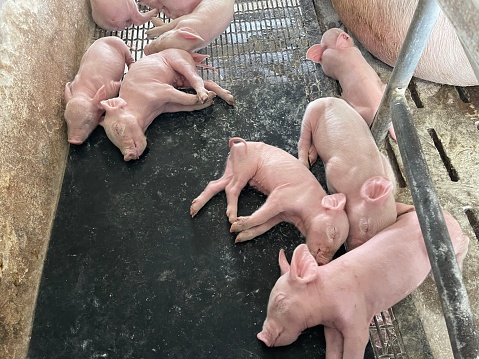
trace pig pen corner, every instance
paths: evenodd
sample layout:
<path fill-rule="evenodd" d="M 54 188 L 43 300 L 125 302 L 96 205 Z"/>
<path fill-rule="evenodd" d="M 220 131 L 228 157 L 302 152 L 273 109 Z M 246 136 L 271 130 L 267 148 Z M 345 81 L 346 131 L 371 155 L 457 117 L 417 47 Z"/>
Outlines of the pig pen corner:
<path fill-rule="evenodd" d="M 228 153 L 228 139 L 235 136 L 270 143 L 296 155 L 301 119 L 308 102 L 318 97 L 338 95 L 337 83 L 324 75 L 320 67 L 305 59 L 305 52 L 328 28 L 342 26 L 330 0 L 236 0 L 233 22 L 219 38 L 199 52 L 210 56 L 205 62 L 218 70 L 199 69 L 200 75 L 230 89 L 237 101 L 233 108 L 219 98 L 210 108 L 190 113 L 162 114 L 147 130 L 148 148 L 139 160 L 126 163 L 100 127 L 80 146 L 68 146 L 64 117 L 64 85 L 74 77 L 83 54 L 95 37 L 118 36 L 134 49 L 135 61 L 142 57 L 149 24 L 132 27 L 124 31 L 112 32 L 97 29 L 91 19 L 89 0 L 66 5 L 58 0 L 34 1 L 0 0 L 0 91 L 1 96 L 0 190 L 0 358 L 143 358 L 317 358 L 326 355 L 322 328 L 309 328 L 289 347 L 267 348 L 255 339 L 265 316 L 269 293 L 279 274 L 277 255 L 281 247 L 290 255 L 294 247 L 305 240 L 292 225 L 282 223 L 253 241 L 235 245 L 225 214 L 225 194 L 219 194 L 193 219 L 188 215 L 191 201 L 209 181 L 220 176 Z M 477 87 L 463 88 L 413 80 L 406 94 L 441 205 L 455 217 L 471 240 L 462 273 L 475 317 L 479 322 L 479 192 L 478 120 L 479 92 Z M 448 335 L 435 283 L 430 275 L 418 289 L 388 311 L 375 315 L 365 358 L 452 359 Z M 409 204 L 412 200 L 397 143 L 390 140 L 382 150 L 396 166 L 396 176 L 401 179 L 396 200 Z M 258 208 L 266 198 L 249 188 L 242 191 L 239 211 L 246 215 Z M 384 82 L 390 78 L 391 68 L 361 50 Z M 324 169 L 317 166 L 313 170 L 324 186 Z M 44 19 L 54 19 L 45 27 Z"/>

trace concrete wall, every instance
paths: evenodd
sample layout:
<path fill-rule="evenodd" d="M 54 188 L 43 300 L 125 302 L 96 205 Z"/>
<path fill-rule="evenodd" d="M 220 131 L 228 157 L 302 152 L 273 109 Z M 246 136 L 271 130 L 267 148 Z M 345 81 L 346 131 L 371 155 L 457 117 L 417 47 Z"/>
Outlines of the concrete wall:
<path fill-rule="evenodd" d="M 33 311 L 52 224 L 61 187 L 68 151 L 63 113 L 64 106 L 63 95 L 65 82 L 71 80 L 76 72 L 82 55 L 92 40 L 94 25 L 91 19 L 88 0 L 66 2 L 58 0 L 0 0 L 0 358 L 16 359 L 25 357 L 32 323 Z"/>

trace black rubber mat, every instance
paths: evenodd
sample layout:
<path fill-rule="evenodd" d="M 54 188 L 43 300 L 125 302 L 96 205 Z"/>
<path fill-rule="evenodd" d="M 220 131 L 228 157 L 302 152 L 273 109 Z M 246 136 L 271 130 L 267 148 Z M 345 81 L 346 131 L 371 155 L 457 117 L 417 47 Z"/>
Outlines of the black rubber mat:
<path fill-rule="evenodd" d="M 238 102 L 234 108 L 218 99 L 212 107 L 192 113 L 161 114 L 147 130 L 148 149 L 138 161 L 124 162 L 120 152 L 107 138 L 102 128 L 97 128 L 83 145 L 71 147 L 58 208 L 39 292 L 28 358 L 218 358 L 325 358 L 325 345 L 322 326 L 308 329 L 290 347 L 268 348 L 256 338 L 265 318 L 269 294 L 280 273 L 277 261 L 279 249 L 284 248 L 289 259 L 294 249 L 304 239 L 292 225 L 282 223 L 260 237 L 242 244 L 234 244 L 234 235 L 229 233 L 225 194 L 221 193 L 212 199 L 193 220 L 188 214 L 191 202 L 211 180 L 222 175 L 228 151 L 228 138 L 237 136 L 278 146 L 295 155 L 302 116 L 308 101 L 330 92 L 336 86 L 304 58 L 307 47 L 320 36 L 310 1 L 272 1 L 238 2 L 234 23 L 220 40 L 204 51 L 213 55 L 209 62 L 220 69 L 214 80 L 231 90 Z M 282 26 L 292 31 L 294 24 L 301 24 L 301 33 L 284 32 L 276 22 L 267 28 L 258 39 L 250 40 L 257 44 L 275 36 L 277 49 L 258 49 L 257 54 L 245 47 L 242 60 L 231 53 L 223 58 L 212 53 L 219 44 L 227 44 L 234 28 L 237 35 L 250 24 L 264 24 L 264 17 L 282 12 L 287 18 Z M 247 187 L 240 196 L 239 214 L 250 214 L 264 202 L 265 196 Z M 323 183 L 321 165 L 312 169 Z M 259 3 L 251 13 L 240 8 Z M 373 358 L 372 349 L 368 346 L 365 358 Z M 244 38 L 243 45 L 252 43 Z"/>

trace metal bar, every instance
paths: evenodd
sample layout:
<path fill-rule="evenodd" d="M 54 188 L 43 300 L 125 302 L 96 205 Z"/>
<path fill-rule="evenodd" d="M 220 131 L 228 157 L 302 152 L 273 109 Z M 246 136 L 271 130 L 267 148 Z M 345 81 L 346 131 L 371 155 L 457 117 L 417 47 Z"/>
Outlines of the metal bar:
<path fill-rule="evenodd" d="M 405 91 L 411 79 L 439 14 L 440 9 L 435 0 L 420 0 L 401 50 L 396 64 L 371 128 L 373 135 L 378 146 L 382 145 L 392 119 L 398 141 L 399 148 L 405 167 L 406 176 L 410 185 L 413 201 L 415 206 L 442 306 L 454 357 L 456 359 L 479 359 L 479 341 L 469 301 L 447 229 L 442 211 L 433 186 L 417 133 L 408 108 L 405 96 Z"/>
<path fill-rule="evenodd" d="M 417 133 L 412 120 L 404 93 L 404 89 L 397 89 L 393 94 L 391 102 L 392 118 L 398 139 L 407 137 L 408 141 L 398 141 L 399 149 L 405 165 L 405 170 L 411 189 L 413 201 L 415 205 L 434 277 L 441 302 L 452 347 L 454 358 L 459 359 L 479 358 L 479 342 L 469 301 L 462 279 L 462 275 L 457 263 L 454 250 L 447 229 L 442 211 L 433 186 Z"/>
<path fill-rule="evenodd" d="M 435 0 L 420 0 L 418 4 L 408 32 L 389 81 L 387 85 L 380 105 L 371 125 L 371 131 L 378 147 L 382 145 L 391 122 L 390 113 L 390 100 L 394 89 L 407 87 L 411 79 L 428 40 L 430 34 L 435 24 L 440 11 L 439 7 Z"/>
<path fill-rule="evenodd" d="M 479 80 L 479 27 L 478 23 L 479 15 L 479 5 L 477 1 L 467 0 L 437 0 L 444 13 L 455 29 L 458 36 L 462 44 L 477 79 Z"/>

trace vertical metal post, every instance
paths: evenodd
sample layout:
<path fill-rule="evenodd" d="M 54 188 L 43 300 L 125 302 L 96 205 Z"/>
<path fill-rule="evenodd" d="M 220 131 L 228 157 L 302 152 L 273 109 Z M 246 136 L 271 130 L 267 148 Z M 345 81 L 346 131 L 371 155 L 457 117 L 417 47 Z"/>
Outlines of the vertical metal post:
<path fill-rule="evenodd" d="M 431 264 L 432 271 L 440 298 L 455 359 L 479 359 L 479 344 L 472 311 L 459 268 L 455 257 L 455 253 L 447 229 L 442 211 L 433 186 L 418 136 L 411 117 L 403 91 L 397 91 L 393 93 L 391 103 L 392 117 L 398 139 L 407 139 L 407 141 L 398 141 L 401 156 L 405 165 L 405 170 L 411 189 L 413 199 Z"/>
<path fill-rule="evenodd" d="M 462 275 L 458 267 L 454 252 L 444 219 L 429 173 L 418 136 L 411 117 L 404 94 L 423 51 L 439 14 L 440 9 L 435 0 L 420 0 L 390 80 L 387 86 L 380 106 L 373 122 L 371 130 L 378 146 L 382 145 L 388 129 L 391 115 L 406 173 L 430 261 L 433 274 L 441 302 L 455 359 L 479 359 L 479 341 L 467 293 L 462 281 Z"/>

